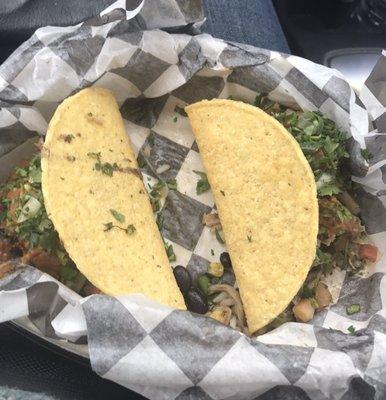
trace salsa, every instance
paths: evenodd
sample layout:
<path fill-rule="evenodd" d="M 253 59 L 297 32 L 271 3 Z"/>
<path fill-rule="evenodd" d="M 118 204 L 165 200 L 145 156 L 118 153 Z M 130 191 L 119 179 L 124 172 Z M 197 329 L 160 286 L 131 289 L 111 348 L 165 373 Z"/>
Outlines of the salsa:
<path fill-rule="evenodd" d="M 77 269 L 75 265 L 64 248 L 45 209 L 44 204 L 41 183 L 41 174 L 40 155 L 34 155 L 30 161 L 22 161 L 15 169 L 7 181 L 0 188 L 0 265 L 12 259 L 17 259 L 22 263 L 32 265 L 57 279 L 78 293 L 85 294 L 91 291 L 95 293 L 95 289 Z"/>

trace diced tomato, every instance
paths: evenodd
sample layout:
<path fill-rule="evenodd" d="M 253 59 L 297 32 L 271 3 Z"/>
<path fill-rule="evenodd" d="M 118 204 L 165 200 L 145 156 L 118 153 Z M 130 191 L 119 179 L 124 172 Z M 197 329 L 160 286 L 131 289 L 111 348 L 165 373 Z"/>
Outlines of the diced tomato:
<path fill-rule="evenodd" d="M 87 296 L 95 294 L 99 294 L 102 293 L 101 291 L 89 282 L 85 285 L 85 286 L 83 290 L 85 295 Z"/>
<path fill-rule="evenodd" d="M 40 249 L 33 249 L 27 253 L 24 257 L 23 261 L 28 264 L 32 265 L 44 272 L 56 278 L 60 277 L 59 276 L 59 272 L 61 265 L 60 261 L 56 255 L 46 252 Z"/>
<path fill-rule="evenodd" d="M 30 161 L 31 160 L 25 159 L 23 159 L 16 165 L 20 168 L 25 168 L 29 165 Z"/>
<path fill-rule="evenodd" d="M 360 259 L 367 260 L 371 262 L 375 262 L 377 260 L 378 250 L 376 246 L 369 244 L 360 244 L 359 247 L 359 254 L 358 254 Z"/>
<path fill-rule="evenodd" d="M 12 272 L 16 269 L 17 269 L 17 265 L 11 263 L 5 262 L 4 263 L 0 263 L 0 279 L 4 278 L 6 275 Z"/>
<path fill-rule="evenodd" d="M 21 189 L 19 188 L 14 188 L 8 192 L 6 197 L 10 200 L 13 200 L 19 198 L 21 195 Z"/>

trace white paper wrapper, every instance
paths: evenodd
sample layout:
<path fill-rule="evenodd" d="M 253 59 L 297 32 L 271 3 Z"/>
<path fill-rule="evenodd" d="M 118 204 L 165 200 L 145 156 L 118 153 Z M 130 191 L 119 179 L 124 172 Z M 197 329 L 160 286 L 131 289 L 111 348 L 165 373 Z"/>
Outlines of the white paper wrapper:
<path fill-rule="evenodd" d="M 204 270 L 210 261 L 216 261 L 224 248 L 201 222 L 202 214 L 214 210 L 214 203 L 210 192 L 197 196 L 195 192 L 197 177 L 192 170 L 203 170 L 198 151 L 186 118 L 175 111 L 176 105 L 181 107 L 204 98 L 229 97 L 251 102 L 258 92 L 268 93 L 272 100 L 309 110 L 319 110 L 348 132 L 354 180 L 362 185 L 358 193 L 362 219 L 382 256 L 366 278 L 350 277 L 339 271 L 332 277 L 337 301 L 330 309 L 318 314 L 311 324 L 288 323 L 267 334 L 251 339 L 210 319 L 158 305 L 140 295 L 118 298 L 96 295 L 81 300 L 69 290 L 31 267 L 19 271 L 0 282 L 0 321 L 27 316 L 47 337 L 82 342 L 87 337 L 92 368 L 99 374 L 153 399 L 261 399 L 290 397 L 296 399 L 320 399 L 383 398 L 386 394 L 386 175 L 385 97 L 380 87 L 386 83 L 385 57 L 381 58 L 365 87 L 360 101 L 340 73 L 300 58 L 240 44 L 228 43 L 205 34 L 193 35 L 203 18 L 199 1 L 178 0 L 168 1 L 145 0 L 142 4 L 119 1 L 99 16 L 76 26 L 63 28 L 49 27 L 40 29 L 0 67 L 0 153 L 1 177 L 5 177 L 16 161 L 31 149 L 30 138 L 45 132 L 49 120 L 59 102 L 81 88 L 95 85 L 108 88 L 114 92 L 135 150 L 145 156 L 146 165 L 142 170 L 145 183 L 176 178 L 178 190 L 168 192 L 161 211 L 164 220 L 162 235 L 173 245 L 178 264 L 186 265 L 192 273 Z M 361 313 L 346 316 L 346 306 L 353 303 L 361 304 Z M 369 165 L 361 156 L 360 149 L 366 146 L 373 155 Z M 351 324 L 360 332 L 353 336 L 347 334 Z"/>

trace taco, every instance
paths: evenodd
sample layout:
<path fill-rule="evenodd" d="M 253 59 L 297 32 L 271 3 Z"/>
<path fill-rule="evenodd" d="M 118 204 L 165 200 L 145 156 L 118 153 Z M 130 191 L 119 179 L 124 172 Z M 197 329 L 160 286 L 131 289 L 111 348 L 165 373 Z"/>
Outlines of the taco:
<path fill-rule="evenodd" d="M 318 206 L 315 180 L 311 169 L 297 142 L 281 124 L 261 110 L 248 104 L 231 100 L 203 100 L 186 108 L 215 201 L 245 312 L 249 331 L 254 332 L 269 323 L 285 309 L 302 285 L 315 258 L 318 228 Z"/>

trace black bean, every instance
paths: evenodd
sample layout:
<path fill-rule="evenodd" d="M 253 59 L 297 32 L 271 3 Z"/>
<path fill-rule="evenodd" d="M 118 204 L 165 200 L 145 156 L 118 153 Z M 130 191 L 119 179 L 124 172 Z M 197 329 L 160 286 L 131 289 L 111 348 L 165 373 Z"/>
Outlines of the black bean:
<path fill-rule="evenodd" d="M 18 258 L 23 256 L 23 251 L 20 247 L 16 246 L 10 249 L 10 256 L 13 258 Z"/>
<path fill-rule="evenodd" d="M 220 261 L 223 266 L 227 269 L 231 269 L 232 267 L 232 263 L 228 252 L 222 252 L 220 256 Z"/>
<path fill-rule="evenodd" d="M 196 286 L 198 277 L 203 274 L 207 273 L 207 271 L 209 263 L 207 260 L 202 259 L 202 262 L 187 265 L 187 269 L 191 277 L 193 287 L 194 286 Z"/>
<path fill-rule="evenodd" d="M 235 276 L 232 270 L 226 270 L 223 275 L 221 279 L 221 282 L 227 284 L 231 286 L 233 286 L 235 282 Z"/>
<path fill-rule="evenodd" d="M 187 306 L 188 310 L 199 314 L 205 314 L 208 310 L 208 305 L 206 299 L 197 291 L 193 289 L 192 289 L 187 292 L 185 299 L 187 304 Z"/>
<path fill-rule="evenodd" d="M 173 270 L 174 275 L 178 285 L 182 293 L 187 293 L 191 286 L 191 278 L 189 273 L 186 268 L 180 265 L 177 265 Z"/>

